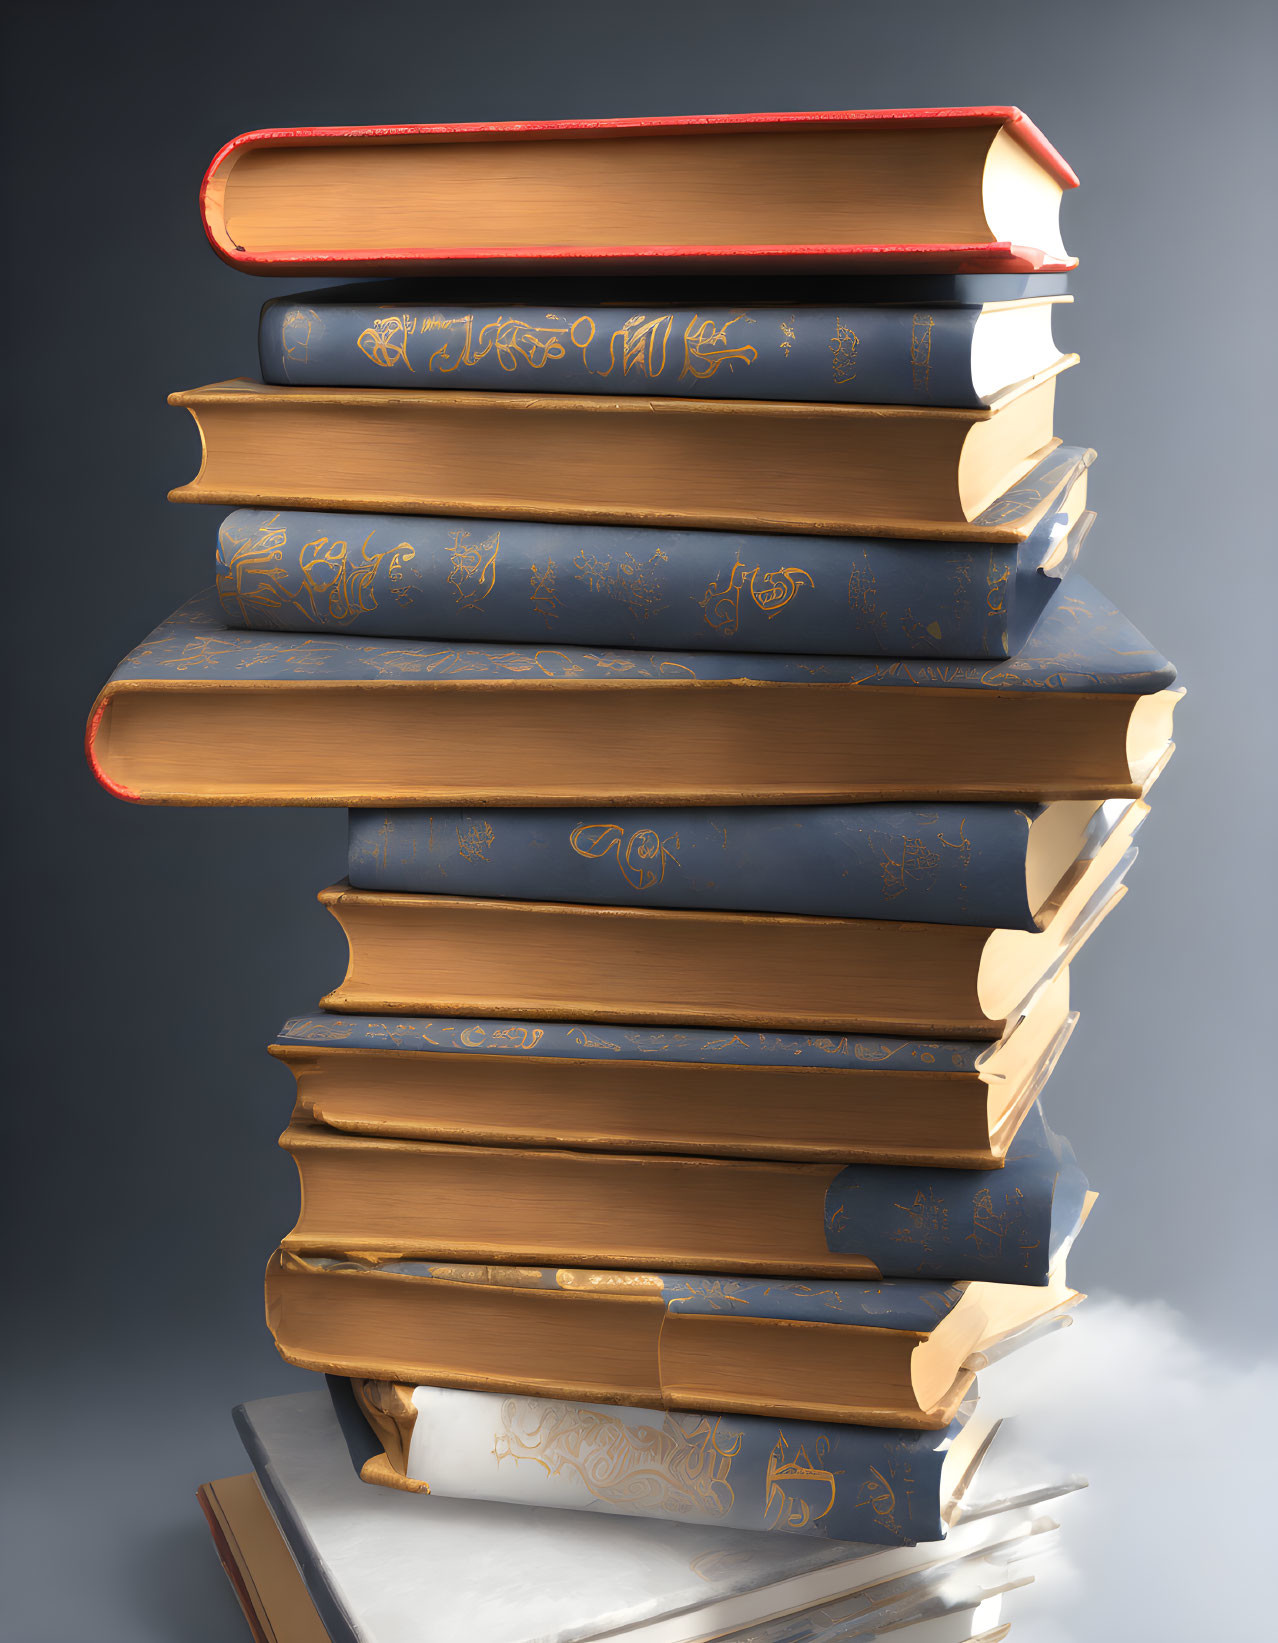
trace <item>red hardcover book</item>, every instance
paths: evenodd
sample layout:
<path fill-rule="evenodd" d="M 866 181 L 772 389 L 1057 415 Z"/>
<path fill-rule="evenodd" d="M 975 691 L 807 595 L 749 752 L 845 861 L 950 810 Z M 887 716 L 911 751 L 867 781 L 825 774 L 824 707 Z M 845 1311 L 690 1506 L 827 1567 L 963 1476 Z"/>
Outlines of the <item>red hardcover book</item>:
<path fill-rule="evenodd" d="M 1059 201 L 1079 179 L 1028 118 L 1015 107 L 813 112 L 478 124 L 274 129 L 241 134 L 217 153 L 201 185 L 201 212 L 212 245 L 232 266 L 258 274 L 375 275 L 557 270 L 566 273 L 651 272 L 659 268 L 750 273 L 928 270 L 966 272 L 1063 270 L 1075 265 L 1059 240 Z"/>

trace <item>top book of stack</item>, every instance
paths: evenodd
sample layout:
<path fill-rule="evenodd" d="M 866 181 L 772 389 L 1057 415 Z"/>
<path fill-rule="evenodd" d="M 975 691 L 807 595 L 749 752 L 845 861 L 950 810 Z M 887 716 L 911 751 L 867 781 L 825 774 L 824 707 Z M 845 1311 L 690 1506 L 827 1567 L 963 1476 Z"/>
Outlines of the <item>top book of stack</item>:
<path fill-rule="evenodd" d="M 1073 266 L 1059 234 L 1059 196 L 1079 179 L 1028 118 L 1014 106 L 442 125 L 273 129 L 241 134 L 215 156 L 202 185 L 201 208 L 210 242 L 227 263 L 250 273 L 386 275 L 493 271 L 815 273 L 903 271 L 1014 272 L 1063 270 Z"/>

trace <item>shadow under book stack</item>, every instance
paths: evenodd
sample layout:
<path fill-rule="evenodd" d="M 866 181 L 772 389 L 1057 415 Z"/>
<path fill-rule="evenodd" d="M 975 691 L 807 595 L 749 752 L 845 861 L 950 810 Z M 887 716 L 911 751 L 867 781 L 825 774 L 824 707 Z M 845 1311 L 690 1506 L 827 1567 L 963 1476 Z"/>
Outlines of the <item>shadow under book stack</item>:
<path fill-rule="evenodd" d="M 1089 451 L 1055 436 L 1053 310 L 1069 300 L 1055 211 L 1075 177 L 1018 110 L 971 110 L 249 134 L 214 159 L 202 199 L 214 247 L 249 272 L 387 276 L 267 302 L 260 330 L 261 377 L 173 395 L 201 426 L 203 467 L 174 499 L 234 506 L 220 528 L 216 588 L 187 604 L 121 664 L 93 713 L 90 757 L 108 787 L 144 802 L 349 806 L 347 878 L 320 893 L 351 945 L 347 976 L 270 1046 L 298 1083 L 285 1145 L 302 1176 L 302 1213 L 267 1268 L 267 1319 L 285 1358 L 328 1375 L 328 1390 L 248 1404 L 235 1413 L 254 1471 L 200 1491 L 222 1558 L 259 1638 L 514 1643 L 608 1635 L 666 1643 L 868 1638 L 907 1627 L 911 1643 L 1003 1636 L 999 1605 L 1055 1528 L 1040 1506 L 1078 1481 L 1013 1476 L 975 1373 L 1070 1316 L 1066 1256 L 1094 1198 L 1039 1099 L 1073 1028 L 1068 966 L 1123 893 L 1149 786 L 1169 756 L 1174 670 L 1073 566 L 1086 533 Z"/>

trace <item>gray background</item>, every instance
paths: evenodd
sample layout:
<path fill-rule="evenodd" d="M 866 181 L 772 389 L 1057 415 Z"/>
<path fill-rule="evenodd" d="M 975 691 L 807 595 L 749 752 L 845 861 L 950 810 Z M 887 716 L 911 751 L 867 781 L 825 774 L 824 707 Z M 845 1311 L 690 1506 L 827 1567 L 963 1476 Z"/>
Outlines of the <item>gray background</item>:
<path fill-rule="evenodd" d="M 289 1109 L 291 1081 L 261 1048 L 288 1013 L 309 1007 L 342 973 L 340 934 L 312 898 L 343 870 L 341 814 L 126 807 L 95 787 L 81 760 L 81 726 L 96 691 L 122 653 L 208 577 L 218 511 L 170 507 L 163 495 L 197 468 L 194 425 L 163 402 L 166 391 L 253 371 L 256 309 L 290 285 L 234 274 L 206 246 L 195 207 L 203 167 L 224 139 L 252 126 L 1016 102 L 1032 115 L 1084 178 L 1065 208 L 1065 241 L 1083 261 L 1059 334 L 1084 360 L 1060 385 L 1058 431 L 1099 449 L 1087 570 L 1180 667 L 1191 692 L 1177 719 L 1182 752 L 1159 785 L 1129 897 L 1076 969 L 1082 1024 L 1051 1088 L 1051 1111 L 1105 1194 L 1073 1267 L 1082 1286 L 1168 1301 L 1237 1362 L 1272 1341 L 1273 1309 L 1262 1301 L 1272 1236 L 1272 1052 L 1257 1028 L 1271 1010 L 1273 529 L 1272 242 L 1259 215 L 1272 194 L 1262 102 L 1273 88 L 1273 29 L 1261 5 L 1230 3 L 694 3 L 230 4 L 213 7 L 45 3 L 13 9 L 6 98 L 9 476 L 4 498 L 11 845 L 5 900 L 16 915 L 5 1039 L 16 1065 L 8 1087 L 7 1266 L 16 1325 L 6 1357 L 6 1637 L 29 1643 L 242 1639 L 243 1627 L 202 1533 L 191 1490 L 243 1465 L 227 1415 L 231 1403 L 307 1382 L 277 1361 L 261 1318 L 260 1269 L 296 1209 L 291 1167 L 273 1143 Z M 1134 1636 L 1097 1602 L 1079 1636 Z"/>

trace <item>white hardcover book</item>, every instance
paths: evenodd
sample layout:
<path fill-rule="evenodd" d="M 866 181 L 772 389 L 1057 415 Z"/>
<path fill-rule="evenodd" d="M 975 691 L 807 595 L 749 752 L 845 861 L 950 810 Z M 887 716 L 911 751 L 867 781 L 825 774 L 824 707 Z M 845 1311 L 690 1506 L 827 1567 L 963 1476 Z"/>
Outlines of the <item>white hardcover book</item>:
<path fill-rule="evenodd" d="M 911 1574 L 932 1570 L 1036 1532 L 1031 1512 L 1017 1506 L 956 1526 L 944 1543 L 901 1547 L 866 1546 L 557 1509 L 435 1497 L 370 1486 L 359 1480 L 328 1393 L 320 1390 L 249 1402 L 234 1417 L 263 1493 L 334 1643 L 568 1643 L 605 1636 L 632 1643 L 704 1643 Z"/>

